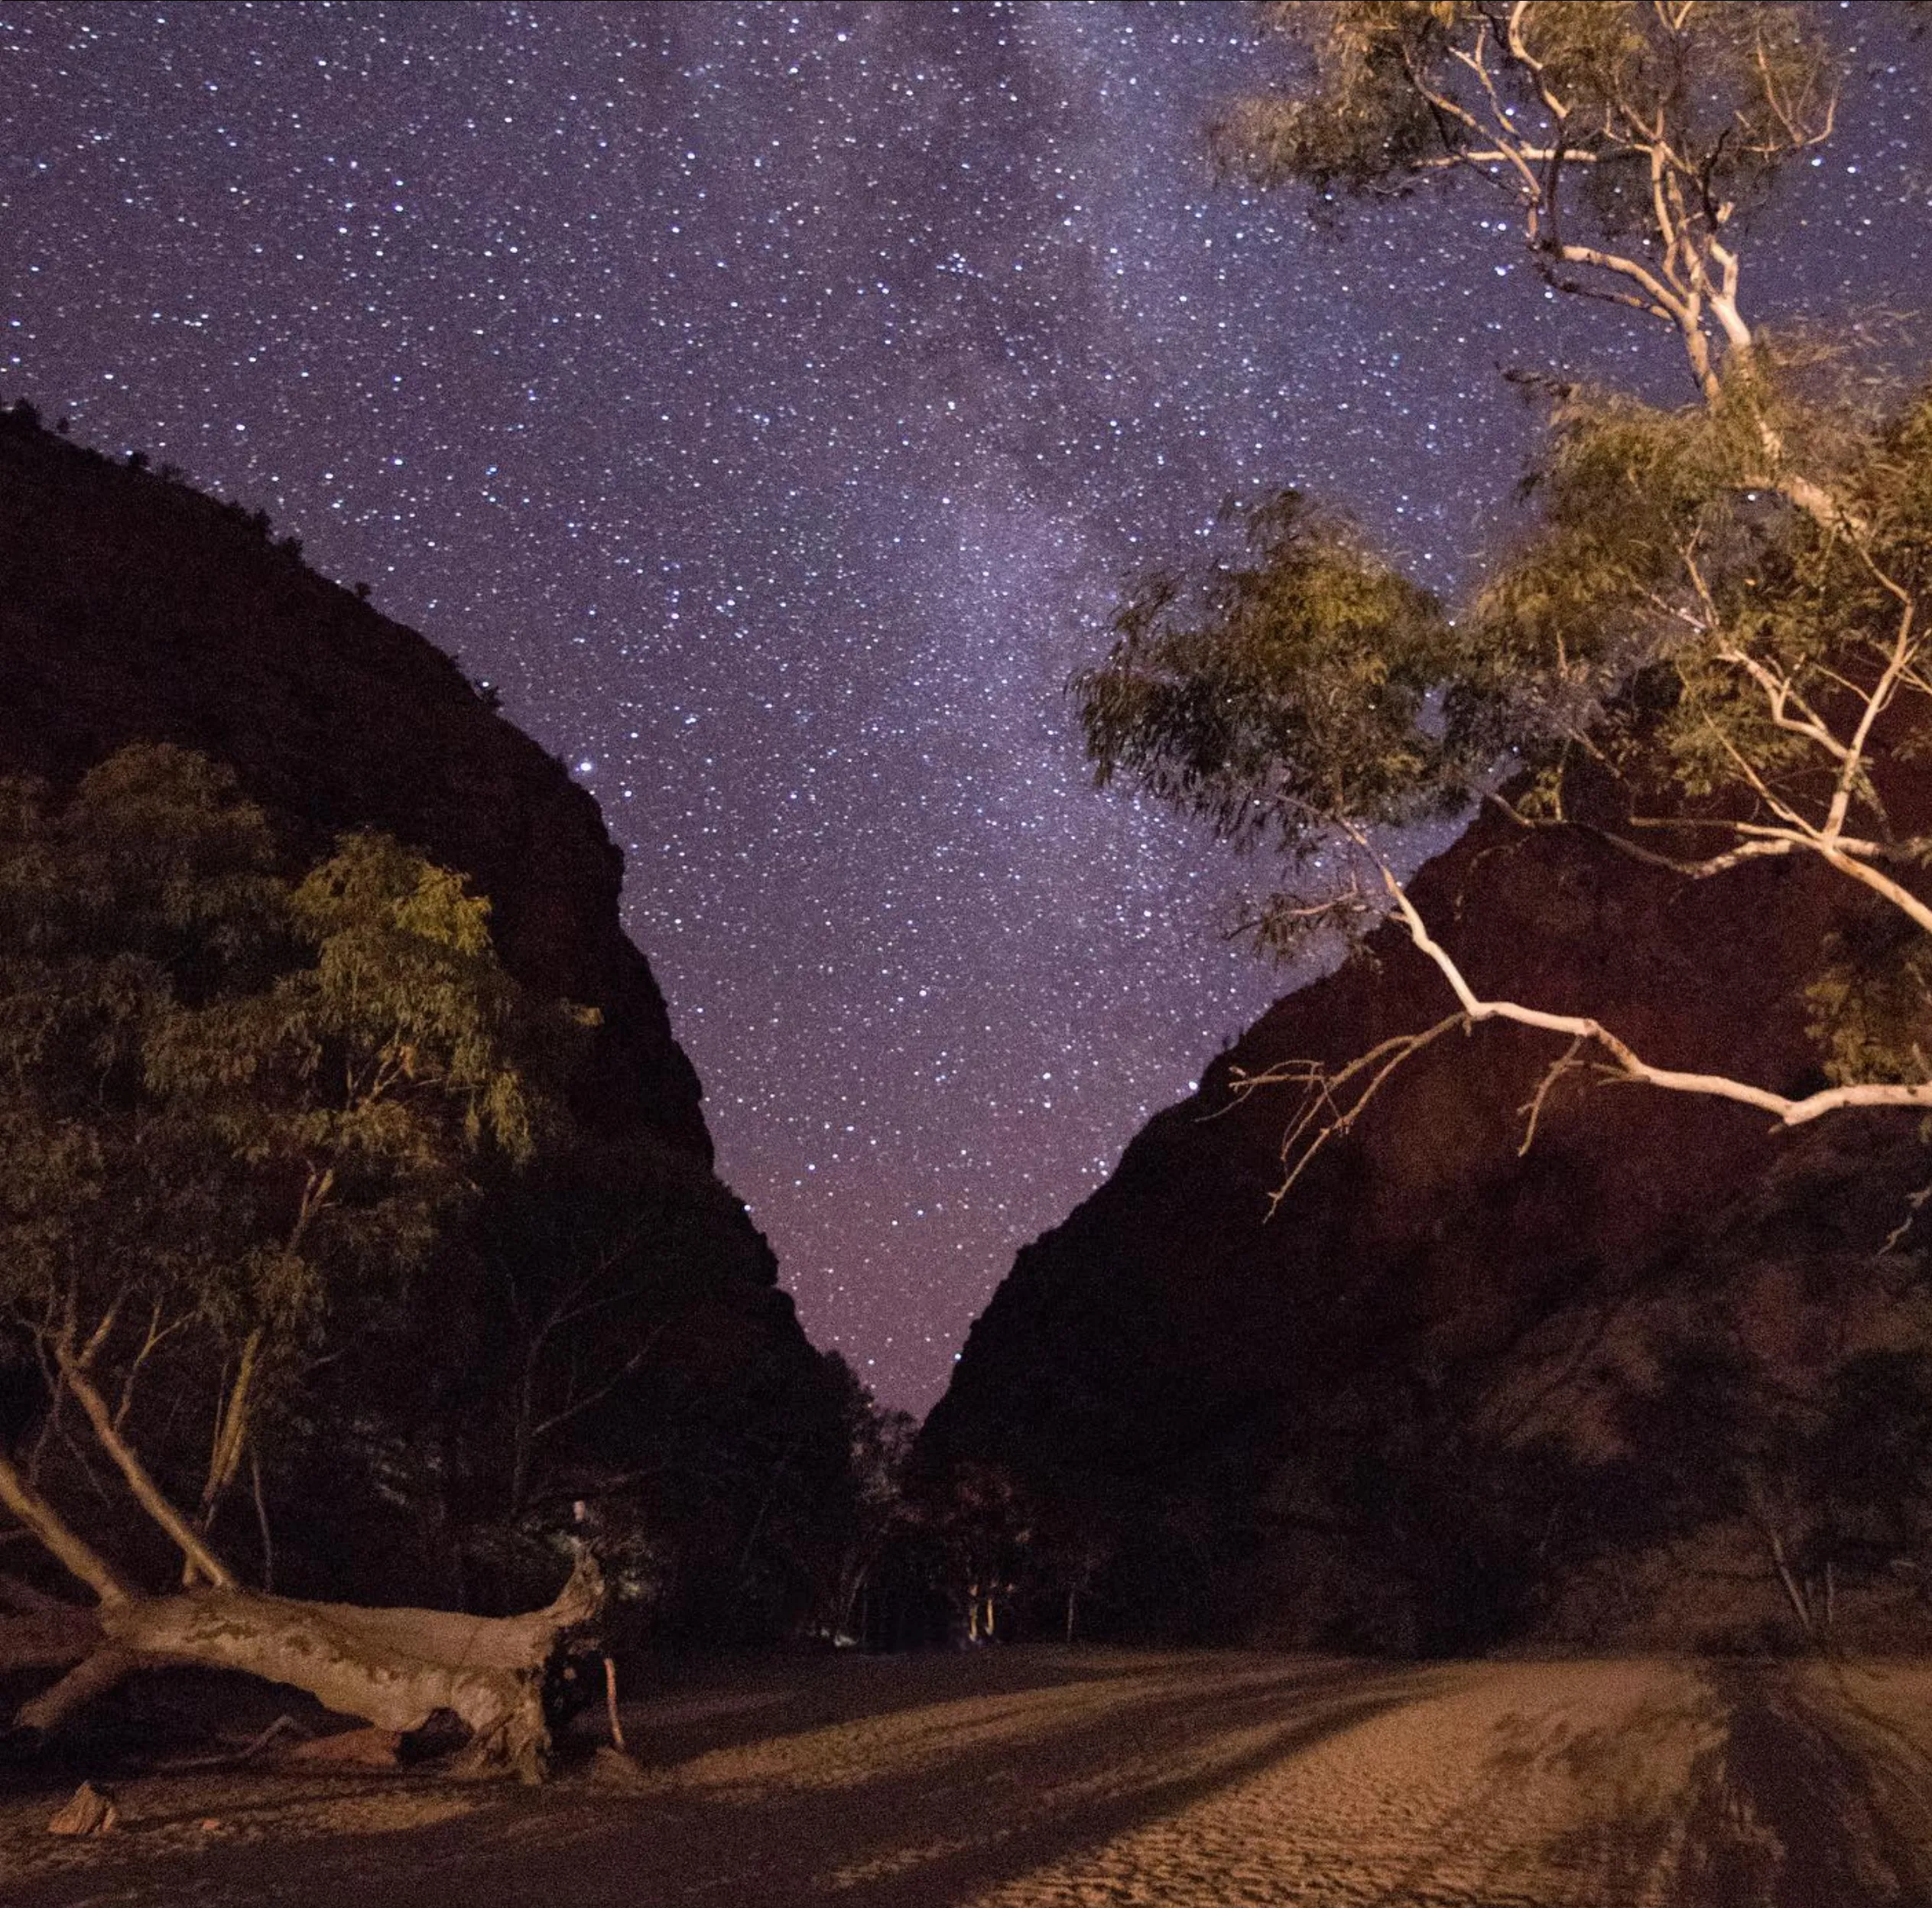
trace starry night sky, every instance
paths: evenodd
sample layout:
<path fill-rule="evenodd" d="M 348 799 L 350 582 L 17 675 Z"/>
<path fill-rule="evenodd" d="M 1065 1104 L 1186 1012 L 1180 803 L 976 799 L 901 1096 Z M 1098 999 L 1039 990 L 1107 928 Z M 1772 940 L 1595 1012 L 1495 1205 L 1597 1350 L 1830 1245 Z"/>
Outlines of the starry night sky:
<path fill-rule="evenodd" d="M 1213 104 L 1271 67 L 1238 5 L 40 4 L 0 0 L 0 400 L 25 396 L 104 450 L 143 449 L 304 537 L 310 559 L 448 649 L 595 793 L 627 858 L 626 916 L 704 1080 L 721 1169 L 772 1240 L 813 1338 L 843 1349 L 886 1402 L 924 1409 L 1018 1244 L 1060 1219 L 1283 983 L 1214 931 L 1251 869 L 1230 863 L 1161 811 L 1089 788 L 1061 684 L 1102 648 L 1109 597 L 1125 571 L 1202 535 L 1221 499 L 1293 481 L 1348 505 L 1427 583 L 1453 588 L 1508 515 L 1534 419 L 1501 392 L 1500 365 L 1583 365 L 1670 392 L 1675 367 L 1641 327 L 1545 294 L 1475 182 L 1359 221 L 1340 243 L 1313 232 L 1294 203 L 1212 187 L 1200 138 Z M 1841 136 L 1765 215 L 1744 287 L 1751 316 L 1904 310 L 1924 302 L 1932 213 L 1927 50 L 1878 7 L 1824 6 L 1854 56 Z"/>

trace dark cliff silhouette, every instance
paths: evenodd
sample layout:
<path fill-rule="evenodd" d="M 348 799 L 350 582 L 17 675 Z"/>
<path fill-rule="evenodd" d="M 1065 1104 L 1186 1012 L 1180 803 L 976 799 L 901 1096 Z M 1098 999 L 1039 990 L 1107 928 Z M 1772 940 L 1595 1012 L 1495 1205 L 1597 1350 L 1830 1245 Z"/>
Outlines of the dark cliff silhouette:
<path fill-rule="evenodd" d="M 696 1074 L 674 1040 L 658 985 L 618 918 L 622 863 L 591 797 L 431 643 L 304 565 L 297 539 L 272 540 L 267 517 L 203 495 L 138 458 L 121 463 L 65 440 L 22 405 L 0 415 L 0 775 L 37 776 L 61 791 L 125 744 L 171 743 L 227 765 L 271 819 L 294 868 L 308 864 L 346 830 L 379 830 L 462 874 L 491 902 L 490 930 L 506 967 L 535 995 L 596 1009 L 567 1083 L 576 1137 L 525 1173 L 489 1185 L 476 1219 L 417 1283 L 409 1314 L 350 1354 L 326 1361 L 268 1438 L 263 1545 L 273 1524 L 275 1587 L 293 1593 L 513 1610 L 549 1595 L 560 1532 L 589 1519 L 659 1636 L 748 1639 L 782 1634 L 809 1613 L 848 1475 L 844 1399 L 777 1285 L 775 1260 L 735 1196 L 715 1178 Z M 37 1381 L 15 1360 L 0 1376 L 0 1419 L 32 1419 Z M 255 1544 L 240 1516 L 231 1539 L 245 1557 Z"/>
<path fill-rule="evenodd" d="M 64 785 L 125 743 L 166 740 L 194 749 L 235 768 L 247 793 L 319 846 L 342 828 L 378 828 L 467 876 L 492 902 L 492 931 L 508 966 L 534 990 L 596 1006 L 604 1017 L 592 1091 L 607 1116 L 652 1129 L 680 1149 L 710 1159 L 696 1074 L 671 1037 L 663 1000 L 644 958 L 623 934 L 616 912 L 623 866 L 592 798 L 547 752 L 503 718 L 441 650 L 305 565 L 297 538 L 271 542 L 268 519 L 152 473 L 144 461 L 122 466 L 42 430 L 18 409 L 0 427 L 0 772 L 33 773 Z"/>
<path fill-rule="evenodd" d="M 1886 1244 L 1932 1165 L 1911 1115 L 1855 1116 L 1785 1133 L 1738 1106 L 1570 1077 L 1550 1094 L 1525 1152 L 1526 1106 L 1560 1045 L 1497 1022 L 1440 1039 L 1395 1077 L 1352 1133 L 1327 1146 L 1270 1219 L 1294 1093 L 1281 1087 L 1236 1100 L 1229 1074 L 1303 1058 L 1338 1064 L 1453 1011 L 1447 987 L 1399 931 L 1385 928 L 1343 970 L 1281 1000 L 1131 1144 L 1112 1178 L 1019 1258 L 974 1330 L 917 1454 L 930 1490 L 963 1465 L 998 1467 L 1048 1526 L 1085 1533 L 1089 1627 L 1122 1636 L 1268 1637 L 1332 1646 L 1458 1652 L 1520 1641 L 1778 1645 L 1833 1633 L 1923 1640 L 1927 1331 L 1913 1229 Z M 1534 833 L 1487 814 L 1416 881 L 1416 900 L 1479 992 L 1599 1016 L 1661 1063 L 1737 1072 L 1791 1094 L 1817 1072 L 1801 993 L 1825 934 L 1859 928 L 1843 882 L 1779 862 L 1699 885 L 1637 863 L 1577 831 Z"/>

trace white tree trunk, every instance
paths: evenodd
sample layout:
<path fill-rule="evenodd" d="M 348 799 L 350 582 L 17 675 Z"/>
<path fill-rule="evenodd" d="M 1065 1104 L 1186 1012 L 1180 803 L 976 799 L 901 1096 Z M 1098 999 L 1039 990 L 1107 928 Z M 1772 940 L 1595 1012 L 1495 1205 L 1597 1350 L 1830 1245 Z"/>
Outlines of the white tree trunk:
<path fill-rule="evenodd" d="M 542 1779 L 551 1747 L 542 1702 L 545 1670 L 567 1633 L 593 1621 L 602 1606 L 602 1576 L 586 1553 L 557 1600 L 544 1609 L 514 1617 L 489 1618 L 409 1607 L 375 1608 L 306 1602 L 233 1589 L 209 1590 L 104 1606 L 96 1613 L 103 1645 L 50 1689 L 21 1707 L 16 1724 L 49 1731 L 88 1702 L 141 1668 L 180 1666 L 239 1670 L 304 1690 L 332 1710 L 361 1718 L 375 1727 L 405 1733 L 423 1728 L 438 1711 L 451 1711 L 472 1733 L 468 1757 L 477 1764 L 512 1768 L 526 1781 Z"/>

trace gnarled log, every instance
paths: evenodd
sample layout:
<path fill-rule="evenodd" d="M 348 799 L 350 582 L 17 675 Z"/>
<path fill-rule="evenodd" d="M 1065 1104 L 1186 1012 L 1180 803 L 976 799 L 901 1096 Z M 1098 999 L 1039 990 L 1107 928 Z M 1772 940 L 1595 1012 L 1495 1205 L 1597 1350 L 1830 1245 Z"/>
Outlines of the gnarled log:
<path fill-rule="evenodd" d="M 453 1712 L 470 1731 L 469 1759 L 478 1763 L 513 1769 L 526 1781 L 542 1779 L 551 1748 L 542 1694 L 546 1669 L 567 1635 L 592 1624 L 602 1607 L 605 1585 L 593 1558 L 581 1551 L 569 1581 L 549 1607 L 519 1616 L 495 1619 L 424 1609 L 320 1604 L 222 1588 L 102 1606 L 96 1614 L 102 1646 L 15 1715 L 17 1726 L 51 1731 L 83 1706 L 141 1668 L 185 1666 L 239 1670 L 306 1691 L 330 1709 L 362 1718 L 376 1728 L 407 1733 L 422 1728 L 440 1711 Z"/>

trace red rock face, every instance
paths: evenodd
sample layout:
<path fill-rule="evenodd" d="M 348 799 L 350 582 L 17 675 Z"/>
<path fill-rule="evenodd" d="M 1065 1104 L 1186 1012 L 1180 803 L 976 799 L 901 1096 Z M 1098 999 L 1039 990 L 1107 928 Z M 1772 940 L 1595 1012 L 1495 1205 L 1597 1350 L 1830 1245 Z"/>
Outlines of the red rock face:
<path fill-rule="evenodd" d="M 1885 1341 L 1892 1263 L 1871 1260 L 1911 1186 L 1932 1173 L 1909 1115 L 1856 1115 L 1791 1134 L 1734 1105 L 1571 1078 L 1550 1094 L 1526 1154 L 1524 1108 L 1563 1042 L 1496 1023 L 1442 1038 L 1394 1078 L 1352 1134 L 1327 1148 L 1270 1220 L 1293 1100 L 1284 1087 L 1233 1103 L 1228 1076 L 1298 1058 L 1340 1063 L 1454 1010 L 1447 985 L 1398 931 L 1385 928 L 1344 969 L 1281 1000 L 1212 1067 L 1194 1098 L 1160 1115 L 1131 1145 L 1114 1177 L 1055 1230 L 1026 1249 L 980 1321 L 924 1438 L 929 1463 L 966 1455 L 1008 1464 L 1043 1497 L 1198 1526 L 1199 1572 L 1161 1565 L 1159 1588 L 1121 1588 L 1125 1605 L 1193 1604 L 1198 1628 L 1349 1637 L 1321 1572 L 1414 1578 L 1411 1602 L 1447 1597 L 1430 1521 L 1495 1496 L 1498 1464 L 1548 1442 L 1581 1468 L 1565 1490 L 1624 1448 L 1623 1421 L 1669 1338 L 1708 1328 L 1800 1388 L 1853 1348 Z M 1700 885 L 1642 866 L 1579 830 L 1530 833 L 1487 814 L 1414 883 L 1414 899 L 1479 992 L 1599 1018 L 1655 1063 L 1730 1072 L 1788 1093 L 1818 1078 L 1802 995 L 1823 937 L 1847 919 L 1849 884 L 1794 863 L 1762 863 Z M 1531 1629 L 1553 1591 L 1531 1568 L 1499 1635 Z M 1380 1467 L 1395 1464 L 1389 1492 L 1417 1498 L 1373 1539 Z M 1412 1611 L 1379 1640 L 1416 1640 Z M 1512 1531 L 1495 1542 L 1518 1557 L 1534 1533 Z"/>

